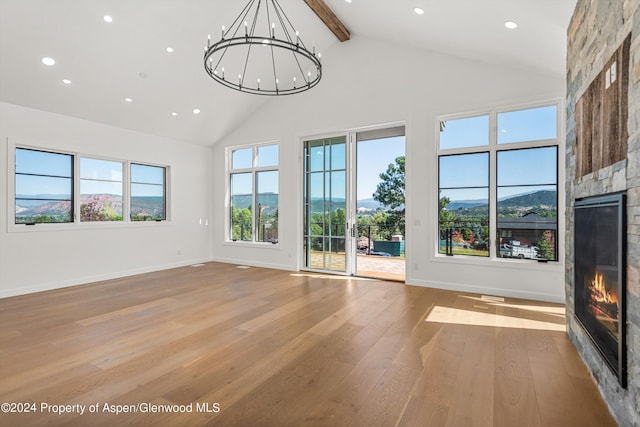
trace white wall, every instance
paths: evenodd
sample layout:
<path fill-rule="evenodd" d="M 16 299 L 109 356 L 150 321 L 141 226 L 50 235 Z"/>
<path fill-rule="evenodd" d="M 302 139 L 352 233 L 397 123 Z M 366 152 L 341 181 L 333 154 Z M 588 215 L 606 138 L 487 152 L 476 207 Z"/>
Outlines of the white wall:
<path fill-rule="evenodd" d="M 301 141 L 306 137 L 398 121 L 406 123 L 407 263 L 407 282 L 411 284 L 560 302 L 564 302 L 563 259 L 557 263 L 541 264 L 512 260 L 490 261 L 486 260 L 436 257 L 435 252 L 437 212 L 437 184 L 434 118 L 439 115 L 502 107 L 565 97 L 564 76 L 548 77 L 520 69 L 512 69 L 413 49 L 355 36 L 352 40 L 323 53 L 323 81 L 315 89 L 302 94 L 273 100 L 214 148 L 214 193 L 213 256 L 218 260 L 295 270 L 301 266 Z M 224 147 L 262 142 L 278 139 L 281 145 L 280 244 L 278 248 L 256 248 L 224 241 L 225 189 Z M 561 222 L 558 236 L 563 236 Z M 559 207 L 563 208 L 564 202 L 561 197 Z M 562 245 L 557 253 L 564 254 Z M 562 172 L 559 182 L 565 181 Z M 564 218 L 562 210 L 558 218 Z"/>
<path fill-rule="evenodd" d="M 5 103 L 0 104 L 0 297 L 15 295 L 195 263 L 211 258 L 210 227 L 204 225 L 207 219 L 211 225 L 211 149 L 189 144 Z M 12 227 L 7 224 L 8 210 L 14 203 L 7 200 L 8 165 L 9 143 L 18 143 L 127 160 L 167 165 L 171 167 L 171 222 L 119 226 L 106 228 L 79 228 L 54 231 L 55 226 L 38 226 L 22 232 L 8 232 Z"/>

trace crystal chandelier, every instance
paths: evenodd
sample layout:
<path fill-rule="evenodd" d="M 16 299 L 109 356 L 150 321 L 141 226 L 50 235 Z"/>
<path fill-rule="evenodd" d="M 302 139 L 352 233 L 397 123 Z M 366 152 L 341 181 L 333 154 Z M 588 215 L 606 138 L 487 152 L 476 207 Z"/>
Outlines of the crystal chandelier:
<path fill-rule="evenodd" d="M 204 64 L 207 74 L 217 82 L 235 90 L 254 94 L 276 96 L 293 94 L 305 91 L 317 85 L 322 77 L 321 55 L 315 51 L 315 46 L 310 51 L 302 41 L 300 34 L 294 27 L 277 0 L 250 0 L 228 29 L 222 26 L 221 39 L 213 45 L 209 34 L 204 56 Z"/>

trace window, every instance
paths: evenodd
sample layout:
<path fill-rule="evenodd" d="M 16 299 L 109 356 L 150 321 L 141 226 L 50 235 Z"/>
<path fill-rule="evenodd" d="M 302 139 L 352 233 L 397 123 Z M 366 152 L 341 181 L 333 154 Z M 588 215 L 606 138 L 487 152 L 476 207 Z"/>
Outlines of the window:
<path fill-rule="evenodd" d="M 269 144 L 230 150 L 229 183 L 230 187 L 229 214 L 229 240 L 249 242 L 278 243 L 278 237 L 279 155 L 279 148 L 277 144 Z"/>
<path fill-rule="evenodd" d="M 80 221 L 123 221 L 123 168 L 120 162 L 81 157 L 80 162 Z"/>
<path fill-rule="evenodd" d="M 439 253 L 479 256 L 489 256 L 488 238 L 489 212 L 489 152 L 440 156 L 439 161 L 439 181 L 440 185 L 439 204 Z"/>
<path fill-rule="evenodd" d="M 525 259 L 535 259 L 556 260 L 557 220 L 557 146 L 534 148 L 501 151 L 497 151 L 497 236 L 498 256 Z"/>
<path fill-rule="evenodd" d="M 130 176 L 131 176 L 130 199 L 130 217 L 132 221 L 160 221 L 166 219 L 165 206 L 165 168 L 163 167 L 131 163 Z"/>
<path fill-rule="evenodd" d="M 533 260 L 557 261 L 558 197 L 558 104 L 500 112 L 490 112 L 485 115 L 439 121 L 440 130 L 438 171 L 439 181 L 439 236 L 438 253 L 450 255 L 465 255 Z M 490 236 L 496 236 L 492 243 Z"/>
<path fill-rule="evenodd" d="M 10 210 L 16 209 L 14 214 L 10 211 L 9 221 L 16 225 L 33 225 L 45 223 L 103 223 L 127 223 L 143 221 L 161 221 L 167 219 L 167 177 L 170 167 L 88 156 L 76 153 L 63 153 L 36 148 L 15 146 L 15 173 L 9 177 L 9 198 L 14 198 L 9 203 Z"/>
<path fill-rule="evenodd" d="M 15 152 L 15 224 L 53 223 L 68 223 L 74 221 L 74 208 L 73 175 L 74 155 L 21 148 L 17 148 Z"/>

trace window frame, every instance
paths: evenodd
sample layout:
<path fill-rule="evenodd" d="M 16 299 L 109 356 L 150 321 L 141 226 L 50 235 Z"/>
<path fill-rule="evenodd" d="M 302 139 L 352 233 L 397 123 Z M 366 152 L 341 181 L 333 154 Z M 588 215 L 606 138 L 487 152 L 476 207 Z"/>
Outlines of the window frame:
<path fill-rule="evenodd" d="M 279 248 L 280 242 L 280 235 L 278 229 L 278 237 L 273 241 L 261 241 L 257 240 L 258 234 L 258 226 L 257 213 L 255 209 L 257 205 L 258 195 L 257 191 L 258 187 L 258 174 L 262 172 L 270 172 L 274 171 L 278 173 L 278 213 L 280 205 L 281 181 L 280 167 L 281 161 L 281 146 L 279 140 L 271 141 L 235 146 L 229 146 L 225 148 L 225 159 L 227 196 L 225 202 L 225 229 L 224 238 L 226 244 L 235 245 L 246 245 L 254 247 L 268 247 Z M 252 189 L 251 196 L 251 240 L 232 240 L 232 196 L 231 177 L 235 174 L 242 174 L 250 172 Z M 259 162 L 259 158 L 258 153 L 260 148 L 275 145 L 278 150 L 277 162 L 275 165 L 263 166 L 258 166 Z M 233 152 L 246 149 L 251 149 L 251 166 L 242 168 L 233 169 Z M 281 219 L 278 214 L 278 222 Z"/>
<path fill-rule="evenodd" d="M 564 188 L 563 184 L 564 172 L 561 156 L 564 146 L 564 128 L 563 124 L 564 110 L 564 104 L 562 99 L 549 99 L 531 103 L 490 108 L 462 113 L 436 116 L 434 125 L 435 135 L 436 181 L 435 195 L 438 202 L 440 193 L 439 172 L 440 157 L 445 155 L 470 154 L 485 152 L 489 153 L 489 257 L 458 255 L 451 257 L 439 252 L 440 248 L 439 235 L 439 226 L 440 220 L 437 205 L 435 211 L 436 217 L 434 229 L 435 233 L 434 246 L 434 259 L 442 261 L 457 262 L 463 261 L 484 264 L 491 262 L 518 263 L 522 265 L 530 265 L 533 269 L 546 261 L 534 262 L 527 260 L 500 258 L 495 243 L 497 236 L 498 201 L 497 159 L 499 151 L 508 151 L 533 148 L 556 147 L 557 151 L 556 164 L 556 205 L 557 209 L 556 226 L 556 259 L 548 261 L 548 265 L 562 265 L 561 253 L 564 248 L 564 236 L 561 232 L 564 227 L 564 206 L 560 206 L 560 201 L 564 199 Z M 498 116 L 499 114 L 551 106 L 556 106 L 556 138 L 506 143 L 498 143 Z M 489 145 L 444 149 L 440 149 L 440 129 L 443 121 L 475 117 L 484 115 L 489 115 Z"/>
<path fill-rule="evenodd" d="M 8 139 L 7 150 L 7 232 L 63 231 L 85 229 L 122 228 L 157 226 L 167 225 L 171 222 L 171 195 L 170 191 L 171 173 L 171 165 L 165 164 L 112 157 L 91 153 L 58 148 L 54 145 L 41 142 L 32 142 L 15 139 Z M 24 149 L 56 154 L 69 155 L 73 157 L 72 170 L 72 207 L 73 221 L 61 223 L 16 223 L 15 209 L 16 203 L 16 149 Z M 81 158 L 107 161 L 121 163 L 123 167 L 123 199 L 123 221 L 80 221 L 80 162 Z M 130 209 L 130 164 L 138 164 L 163 168 L 165 177 L 164 190 L 165 219 L 154 221 L 131 221 L 129 217 Z"/>

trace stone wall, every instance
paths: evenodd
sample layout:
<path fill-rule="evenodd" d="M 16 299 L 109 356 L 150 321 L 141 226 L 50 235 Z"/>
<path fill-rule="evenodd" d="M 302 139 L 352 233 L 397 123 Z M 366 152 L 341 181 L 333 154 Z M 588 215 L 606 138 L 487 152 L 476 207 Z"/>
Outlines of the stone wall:
<path fill-rule="evenodd" d="M 578 0 L 568 32 L 567 73 L 567 114 L 566 129 L 567 133 L 566 170 L 566 265 L 567 329 L 570 338 L 590 370 L 604 398 L 620 426 L 640 426 L 640 0 Z M 621 388 L 615 376 L 608 368 L 574 318 L 573 207 L 575 199 L 621 191 L 627 192 L 627 370 L 627 389 Z M 578 100 L 604 68 L 606 63 L 630 33 L 632 34 L 630 52 L 628 106 L 628 143 L 626 159 L 576 179 L 576 149 L 575 108 Z"/>

